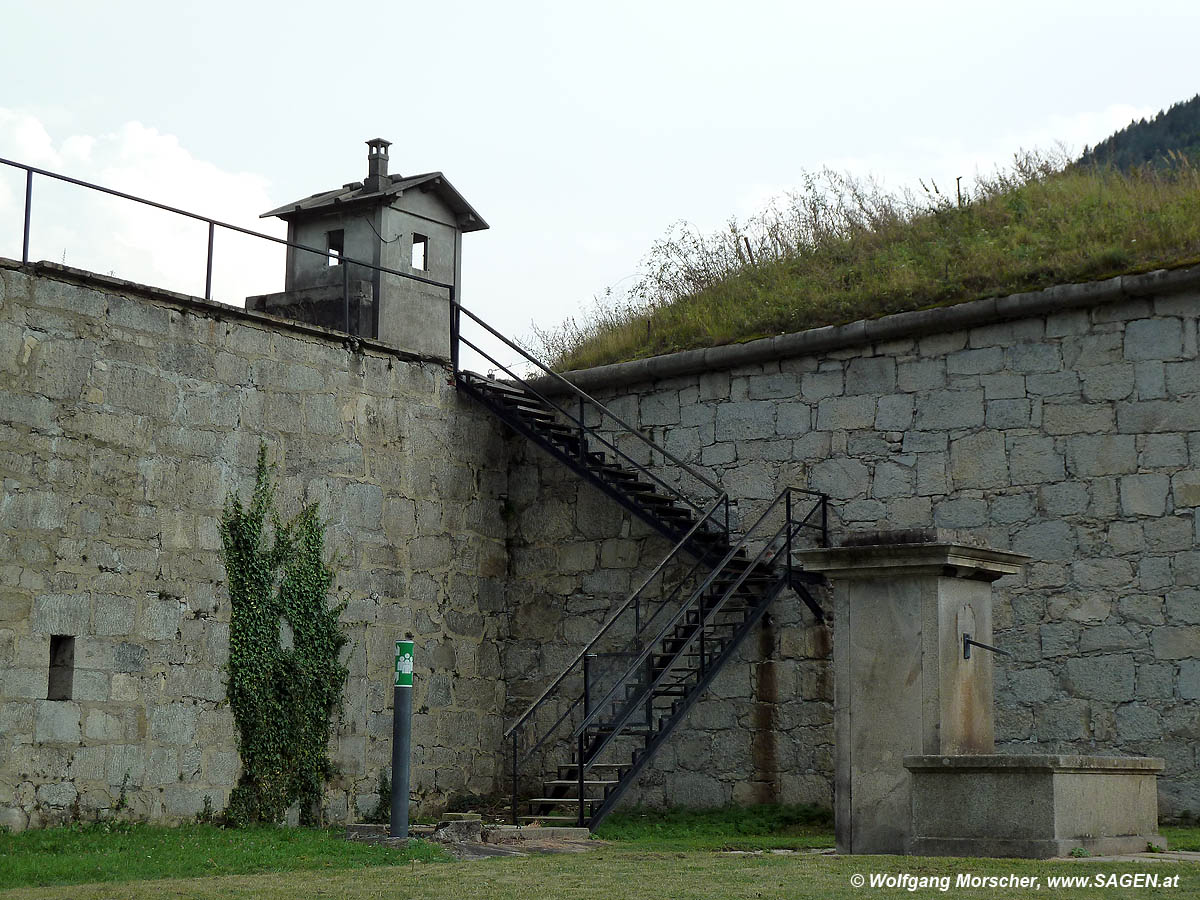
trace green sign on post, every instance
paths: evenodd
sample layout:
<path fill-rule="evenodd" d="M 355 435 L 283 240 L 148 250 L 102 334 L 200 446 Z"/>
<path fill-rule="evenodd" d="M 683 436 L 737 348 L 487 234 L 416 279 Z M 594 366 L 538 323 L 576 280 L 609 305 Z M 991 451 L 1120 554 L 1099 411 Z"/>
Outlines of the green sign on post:
<path fill-rule="evenodd" d="M 395 679 L 394 686 L 398 688 L 411 688 L 413 684 L 413 656 L 414 642 L 410 640 L 396 640 L 395 645 Z"/>

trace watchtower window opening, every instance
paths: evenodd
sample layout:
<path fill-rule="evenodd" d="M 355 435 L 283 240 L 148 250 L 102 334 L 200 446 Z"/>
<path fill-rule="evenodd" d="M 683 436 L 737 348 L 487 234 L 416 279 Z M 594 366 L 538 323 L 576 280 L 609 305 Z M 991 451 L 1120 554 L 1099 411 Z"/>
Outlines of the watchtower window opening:
<path fill-rule="evenodd" d="M 341 265 L 344 252 L 344 229 L 338 229 L 327 232 L 327 252 L 331 255 L 327 258 L 329 266 Z"/>
<path fill-rule="evenodd" d="M 50 642 L 48 692 L 47 700 L 70 700 L 72 696 L 75 648 L 75 637 L 66 635 L 52 635 Z"/>
<path fill-rule="evenodd" d="M 428 237 L 420 234 L 414 233 L 412 237 L 412 247 L 411 264 L 412 268 L 422 271 L 426 271 L 428 267 L 427 262 Z"/>

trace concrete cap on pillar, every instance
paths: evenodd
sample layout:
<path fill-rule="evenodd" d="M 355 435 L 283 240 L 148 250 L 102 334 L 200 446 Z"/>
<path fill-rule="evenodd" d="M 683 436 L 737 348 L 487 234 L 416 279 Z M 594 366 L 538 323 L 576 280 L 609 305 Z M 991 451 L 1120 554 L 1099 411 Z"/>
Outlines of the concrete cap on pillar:
<path fill-rule="evenodd" d="M 879 578 L 883 569 L 897 575 L 936 574 L 991 582 L 1007 575 L 1018 574 L 1032 556 L 987 547 L 976 539 L 951 531 L 930 528 L 903 531 L 858 533 L 847 536 L 842 546 L 801 551 L 796 556 L 806 571 L 823 574 L 830 578 Z"/>

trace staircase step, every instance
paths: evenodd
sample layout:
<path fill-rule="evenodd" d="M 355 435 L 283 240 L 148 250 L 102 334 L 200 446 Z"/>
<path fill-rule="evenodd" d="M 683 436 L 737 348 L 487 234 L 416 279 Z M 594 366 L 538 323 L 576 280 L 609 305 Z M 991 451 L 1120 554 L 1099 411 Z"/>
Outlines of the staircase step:
<path fill-rule="evenodd" d="M 543 822 L 563 822 L 578 823 L 578 817 L 574 815 L 570 816 L 562 815 L 525 815 L 517 817 L 520 822 L 532 822 L 536 821 Z"/>
<path fill-rule="evenodd" d="M 578 787 L 579 781 L 570 779 L 561 779 L 543 782 L 545 788 L 556 787 Z M 611 786 L 620 782 L 617 780 L 590 780 L 585 778 L 584 787 Z"/>
<path fill-rule="evenodd" d="M 627 736 L 643 736 L 653 734 L 655 730 L 648 726 L 640 725 L 627 725 L 621 729 L 620 734 Z M 610 723 L 601 723 L 589 726 L 587 730 L 589 734 L 597 735 L 604 734 L 611 734 L 614 730 L 614 726 Z"/>
<path fill-rule="evenodd" d="M 560 797 L 538 798 L 531 798 L 526 802 L 531 805 L 535 804 L 552 806 L 559 805 L 577 805 L 581 802 L 577 796 L 575 797 Z M 603 802 L 603 798 L 586 798 L 582 801 L 586 804 L 598 804 Z"/>

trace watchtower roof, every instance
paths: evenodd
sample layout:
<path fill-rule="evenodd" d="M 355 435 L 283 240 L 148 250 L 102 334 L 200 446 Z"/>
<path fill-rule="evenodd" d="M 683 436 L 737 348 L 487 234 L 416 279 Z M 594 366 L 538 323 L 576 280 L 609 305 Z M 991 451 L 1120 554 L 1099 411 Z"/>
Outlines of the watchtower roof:
<path fill-rule="evenodd" d="M 353 182 L 336 189 L 315 194 L 264 213 L 260 217 L 278 216 L 286 221 L 307 218 L 316 213 L 330 209 L 344 210 L 354 208 L 389 204 L 408 190 L 432 191 L 455 213 L 461 232 L 469 232 L 486 229 L 490 227 L 440 171 L 409 176 L 393 175 L 382 177 L 383 185 L 380 190 L 367 191 L 364 182 Z"/>

